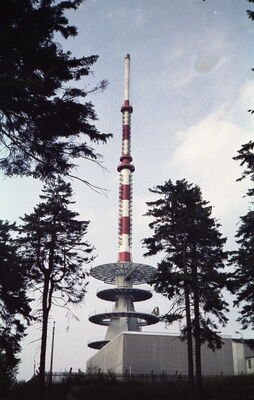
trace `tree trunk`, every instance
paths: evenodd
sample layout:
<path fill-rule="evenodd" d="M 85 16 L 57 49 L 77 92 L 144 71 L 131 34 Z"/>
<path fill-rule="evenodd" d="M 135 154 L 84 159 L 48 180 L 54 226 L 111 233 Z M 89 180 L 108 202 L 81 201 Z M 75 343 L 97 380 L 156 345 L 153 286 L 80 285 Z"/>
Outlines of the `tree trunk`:
<path fill-rule="evenodd" d="M 39 371 L 40 381 L 41 385 L 44 386 L 45 378 L 45 372 L 46 356 L 47 336 L 48 322 L 49 310 L 48 305 L 49 283 L 49 278 L 45 276 L 42 299 L 42 329 L 41 342 L 40 363 Z"/>
<path fill-rule="evenodd" d="M 188 361 L 188 377 L 192 398 L 193 399 L 195 399 L 195 389 L 194 378 L 193 357 L 193 353 L 192 334 L 191 323 L 190 310 L 189 289 L 185 283 L 184 293 L 185 295 L 186 321 L 187 333 L 187 341 Z"/>
<path fill-rule="evenodd" d="M 189 285 L 187 279 L 186 279 L 188 274 L 186 262 L 186 250 L 185 245 L 184 243 L 183 255 L 183 259 L 184 281 L 184 291 L 185 301 L 186 317 L 187 337 L 187 341 L 188 363 L 188 379 L 190 388 L 191 396 L 193 400 L 196 398 L 195 391 L 194 373 L 193 362 L 193 354 L 192 331 L 191 321 L 190 302 L 190 294 Z"/>
<path fill-rule="evenodd" d="M 199 296 L 198 281 L 197 268 L 195 264 L 192 269 L 193 278 L 194 282 L 193 288 L 194 296 L 194 326 L 195 348 L 195 356 L 196 378 L 196 384 L 197 396 L 198 400 L 201 400 L 203 397 L 203 385 L 202 378 L 201 355 L 201 349 L 200 326 L 200 311 Z"/>
<path fill-rule="evenodd" d="M 50 244 L 49 253 L 48 269 L 44 270 L 44 279 L 42 301 L 42 330 L 41 343 L 40 366 L 40 382 L 44 389 L 45 379 L 45 375 L 46 353 L 47 339 L 48 321 L 49 313 L 51 308 L 53 291 L 54 289 L 54 282 L 52 278 L 52 272 L 54 269 L 54 258 L 56 238 L 56 218 L 54 214 L 52 223 L 53 229 L 51 235 L 51 240 Z"/>
<path fill-rule="evenodd" d="M 202 378 L 201 357 L 201 346 L 200 333 L 199 312 L 199 299 L 197 294 L 195 292 L 194 297 L 194 312 L 195 316 L 194 319 L 195 341 L 195 356 L 196 376 L 197 398 L 200 400 L 203 398 L 203 387 Z"/>

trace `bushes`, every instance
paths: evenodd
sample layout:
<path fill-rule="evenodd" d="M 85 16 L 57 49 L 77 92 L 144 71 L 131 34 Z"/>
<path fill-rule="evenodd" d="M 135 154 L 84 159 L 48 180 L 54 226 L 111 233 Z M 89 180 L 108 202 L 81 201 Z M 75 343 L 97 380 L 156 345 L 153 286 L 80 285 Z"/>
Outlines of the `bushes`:
<path fill-rule="evenodd" d="M 91 380 L 87 380 L 85 375 L 77 380 L 72 379 L 45 389 L 45 400 L 67 400 L 70 394 L 77 400 L 101 400 L 104 398 L 112 400 L 151 400 L 190 400 L 190 394 L 187 380 L 178 380 L 167 382 L 155 383 L 142 383 L 135 381 L 124 382 L 110 379 L 106 380 L 97 379 Z M 233 377 L 217 377 L 204 379 L 204 400 L 238 400 L 242 398 L 245 400 L 253 400 L 254 386 L 253 374 Z M 36 382 L 30 383 L 16 385 L 5 400 L 33 400 L 39 398 L 39 388 Z"/>

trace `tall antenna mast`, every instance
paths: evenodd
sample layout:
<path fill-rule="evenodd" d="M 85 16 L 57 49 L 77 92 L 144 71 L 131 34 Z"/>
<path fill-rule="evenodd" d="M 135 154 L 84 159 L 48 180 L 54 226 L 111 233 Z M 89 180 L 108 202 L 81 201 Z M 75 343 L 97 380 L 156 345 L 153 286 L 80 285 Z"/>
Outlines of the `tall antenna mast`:
<path fill-rule="evenodd" d="M 96 293 L 100 299 L 115 303 L 113 309 L 105 310 L 101 312 L 96 311 L 89 316 L 89 321 L 99 325 L 108 327 L 105 337 L 98 340 L 93 340 L 89 342 L 88 346 L 94 349 L 100 349 L 122 332 L 127 331 L 134 331 L 139 332 L 143 326 L 151 325 L 157 323 L 159 320 L 158 316 L 154 313 L 139 311 L 135 311 L 134 303 L 144 301 L 152 297 L 152 293 L 146 289 L 135 288 L 132 286 L 142 284 L 151 281 L 154 274 L 154 268 L 147 265 L 132 262 L 131 247 L 131 228 L 132 222 L 131 218 L 132 206 L 132 174 L 136 168 L 132 165 L 131 148 L 131 114 L 133 110 L 130 104 L 129 92 L 130 94 L 130 56 L 128 53 L 125 58 L 124 79 L 124 102 L 121 110 L 123 119 L 122 124 L 122 153 L 120 159 L 120 164 L 117 169 L 120 177 L 119 196 L 119 253 L 117 262 L 100 265 L 93 268 L 90 273 L 93 277 L 106 283 L 115 285 L 115 288 L 104 288 Z"/>
<path fill-rule="evenodd" d="M 124 103 L 121 109 L 122 115 L 122 154 L 120 158 L 121 163 L 117 168 L 120 177 L 119 198 L 119 249 L 118 262 L 132 262 L 131 249 L 132 239 L 131 235 L 132 231 L 132 174 L 136 168 L 131 163 L 132 159 L 131 154 L 131 114 L 133 109 L 130 103 L 129 92 L 130 94 L 130 56 L 128 53 L 125 58 L 124 92 Z"/>

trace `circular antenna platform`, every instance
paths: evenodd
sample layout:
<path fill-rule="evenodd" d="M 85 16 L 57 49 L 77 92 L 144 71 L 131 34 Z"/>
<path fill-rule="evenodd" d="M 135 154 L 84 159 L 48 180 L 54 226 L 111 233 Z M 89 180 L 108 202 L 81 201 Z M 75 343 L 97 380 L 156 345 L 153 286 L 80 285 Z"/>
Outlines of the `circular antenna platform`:
<path fill-rule="evenodd" d="M 97 292 L 97 295 L 100 299 L 114 302 L 115 301 L 117 300 L 119 296 L 123 295 L 124 296 L 128 296 L 134 302 L 142 301 L 150 299 L 152 295 L 151 291 L 143 289 L 131 288 L 113 288 L 111 289 L 102 289 Z"/>
<path fill-rule="evenodd" d="M 112 319 L 117 318 L 125 317 L 130 318 L 135 318 L 139 320 L 138 325 L 143 326 L 152 325 L 158 322 L 159 322 L 159 318 L 155 315 L 142 312 L 134 311 L 113 311 L 111 312 L 106 312 L 98 314 L 92 315 L 89 317 L 89 321 L 96 324 L 105 326 L 109 326 L 111 322 Z"/>
<path fill-rule="evenodd" d="M 106 345 L 109 341 L 110 340 L 102 340 L 98 341 L 93 341 L 88 343 L 88 347 L 99 350 Z"/>
<path fill-rule="evenodd" d="M 131 283 L 136 285 L 145 283 L 151 281 L 155 273 L 156 269 L 148 265 L 138 263 L 126 262 L 119 262 L 115 263 L 112 263 L 100 265 L 95 267 L 90 270 L 90 275 L 95 278 L 109 284 L 116 284 L 116 276 L 124 276 L 125 281 L 130 281 Z"/>

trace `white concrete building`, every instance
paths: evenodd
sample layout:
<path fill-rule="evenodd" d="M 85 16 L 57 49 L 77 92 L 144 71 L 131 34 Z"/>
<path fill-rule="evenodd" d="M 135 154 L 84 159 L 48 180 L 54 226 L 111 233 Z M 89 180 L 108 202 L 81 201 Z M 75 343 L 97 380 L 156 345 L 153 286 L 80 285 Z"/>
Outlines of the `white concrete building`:
<path fill-rule="evenodd" d="M 170 375 L 187 375 L 188 371 L 187 352 L 187 345 L 186 341 L 181 341 L 177 335 L 166 334 L 162 333 L 138 332 L 128 332 L 121 333 L 106 345 L 92 357 L 87 361 L 87 369 L 93 371 L 100 371 L 105 373 L 111 371 L 120 374 L 150 374 L 159 375 L 163 374 Z M 224 344 L 220 350 L 213 351 L 207 347 L 207 343 L 202 346 L 202 371 L 204 376 L 212 376 L 225 375 L 229 376 L 254 372 L 254 353 L 248 348 L 243 349 L 243 343 L 239 340 L 228 337 L 223 337 Z"/>
<path fill-rule="evenodd" d="M 244 350 L 245 368 L 245 373 L 248 374 L 254 374 L 254 350 L 252 349 L 247 345 L 244 346 Z"/>

